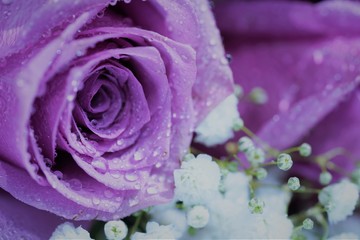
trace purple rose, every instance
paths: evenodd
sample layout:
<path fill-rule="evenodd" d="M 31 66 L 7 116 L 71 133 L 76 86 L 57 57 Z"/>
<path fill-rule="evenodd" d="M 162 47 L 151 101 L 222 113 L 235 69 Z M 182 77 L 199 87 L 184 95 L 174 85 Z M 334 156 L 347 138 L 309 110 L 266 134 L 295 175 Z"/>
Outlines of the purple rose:
<path fill-rule="evenodd" d="M 220 38 L 207 2 L 190 0 L 174 1 L 163 0 L 143 1 L 138 0 L 128 1 L 71 0 L 53 1 L 32 0 L 22 4 L 10 1 L 0 2 L 0 109 L 3 115 L 0 124 L 0 186 L 18 199 L 30 205 L 70 219 L 110 219 L 124 217 L 139 209 L 171 200 L 173 193 L 172 173 L 190 144 L 193 130 L 209 111 L 232 91 L 231 75 L 223 51 Z"/>
<path fill-rule="evenodd" d="M 243 87 L 245 94 L 249 94 L 253 88 L 260 87 L 266 90 L 267 102 L 258 105 L 245 100 L 240 100 L 239 111 L 247 126 L 273 147 L 282 149 L 308 142 L 312 147 L 314 156 L 339 148 L 345 150 L 331 161 L 346 170 L 352 170 L 356 161 L 360 156 L 358 140 L 360 133 L 359 123 L 360 119 L 360 60 L 360 28 L 354 23 L 360 20 L 360 3 L 352 1 L 326 1 L 316 4 L 307 2 L 285 1 L 219 1 L 215 8 L 215 15 L 224 40 L 226 50 L 231 54 L 233 59 L 231 65 L 234 75 L 235 81 Z M 308 163 L 300 163 L 296 164 L 298 173 L 318 178 L 320 168 Z"/>

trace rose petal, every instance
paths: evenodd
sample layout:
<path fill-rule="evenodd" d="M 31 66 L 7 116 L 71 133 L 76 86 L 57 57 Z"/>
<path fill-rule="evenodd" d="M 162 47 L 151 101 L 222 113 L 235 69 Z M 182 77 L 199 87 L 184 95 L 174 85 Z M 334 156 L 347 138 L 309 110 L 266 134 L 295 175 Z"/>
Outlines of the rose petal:
<path fill-rule="evenodd" d="M 197 67 L 198 65 L 197 78 L 193 90 L 194 105 L 196 112 L 196 118 L 197 122 L 201 121 L 211 110 L 229 95 L 232 93 L 232 76 L 228 66 L 228 62 L 225 57 L 221 39 L 219 33 L 216 29 L 214 19 L 209 8 L 209 3 L 205 0 L 194 1 L 190 0 L 183 1 L 179 1 L 157 0 L 159 1 L 147 1 L 145 4 L 139 1 L 135 1 L 130 4 L 125 4 L 121 5 L 121 11 L 132 19 L 134 23 L 183 43 L 189 44 L 197 51 Z M 198 38 L 193 38 L 195 32 Z M 146 12 L 146 18 L 144 18 L 144 12 Z M 184 26 L 179 29 L 179 25 Z"/>
<path fill-rule="evenodd" d="M 20 67 L 15 58 L 8 62 L 7 69 L 2 76 L 0 89 L 1 93 L 0 106 L 4 114 L 2 121 L 0 123 L 0 127 L 2 130 L 2 138 L 0 138 L 0 151 L 4 160 L 11 161 L 12 164 L 17 165 L 29 170 L 29 173 L 37 180 L 36 173 L 34 173 L 34 168 L 30 163 L 27 151 L 27 127 L 32 109 L 33 102 L 37 94 L 41 93 L 45 86 L 47 80 L 42 78 L 46 74 L 47 68 L 47 64 L 57 57 L 56 50 L 60 48 L 64 43 L 64 39 L 68 39 L 90 18 L 91 14 L 87 13 L 74 20 L 74 23 L 69 25 L 58 39 L 56 39 L 39 52 L 32 58 L 31 62 L 24 61 L 24 66 Z M 9 151 L 9 149 L 18 149 L 15 151 Z"/>
<path fill-rule="evenodd" d="M 105 7 L 109 0 L 79 0 L 74 4 L 73 0 L 57 1 L 35 0 L 33 1 L 29 1 L 24 4 L 20 4 L 17 2 L 13 2 L 9 4 L 0 3 L 0 12 L 5 13 L 0 15 L 0 59 L 16 53 L 25 48 L 29 49 L 34 48 L 38 49 L 38 47 L 34 45 L 41 39 L 51 38 L 55 35 L 52 31 L 55 26 L 65 26 L 85 12 L 91 12 L 93 16 L 103 8 Z"/>
<path fill-rule="evenodd" d="M 0 219 L 1 237 L 3 240 L 18 239 L 24 238 L 27 239 L 40 240 L 49 238 L 56 227 L 63 222 L 63 219 L 57 216 L 44 211 L 41 211 L 18 201 L 12 197 L 6 192 L 0 191 L 0 205 L 7 207 L 2 207 L 0 214 Z M 80 223 L 84 225 L 84 222 Z"/>
<path fill-rule="evenodd" d="M 312 128 L 317 124 L 328 114 L 351 92 L 356 88 L 359 82 L 359 63 L 356 59 L 360 43 L 358 39 L 345 37 L 333 38 L 335 34 L 343 33 L 347 30 L 354 18 L 359 18 L 358 5 L 352 2 L 347 2 L 343 5 L 326 2 L 317 5 L 301 2 L 233 2 L 220 3 L 215 9 L 219 22 L 220 29 L 224 31 L 226 47 L 233 56 L 232 66 L 237 83 L 243 86 L 246 93 L 256 86 L 263 87 L 267 92 L 269 101 L 265 104 L 258 106 L 245 101 L 240 101 L 239 110 L 247 125 L 253 130 L 257 131 L 260 137 L 275 147 L 282 149 L 297 143 Z M 342 24 L 333 25 L 328 19 L 336 19 L 341 18 Z M 300 21 L 298 16 L 308 16 Z M 232 26 L 231 32 L 228 26 Z M 325 16 L 324 12 L 330 14 Z M 358 31 L 354 29 L 351 33 Z"/>

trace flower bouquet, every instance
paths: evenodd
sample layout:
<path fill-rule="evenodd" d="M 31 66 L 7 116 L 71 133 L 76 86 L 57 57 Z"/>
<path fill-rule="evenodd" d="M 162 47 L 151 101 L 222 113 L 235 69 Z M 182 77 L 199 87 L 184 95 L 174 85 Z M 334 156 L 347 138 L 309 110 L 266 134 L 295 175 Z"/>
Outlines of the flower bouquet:
<path fill-rule="evenodd" d="M 1 0 L 0 8 L 0 108 L 3 115 L 0 125 L 0 239 L 110 239 L 359 239 L 360 144 L 358 123 L 360 119 L 360 29 L 357 25 L 360 19 L 360 4 L 355 1 L 312 1 L 165 0 Z"/>

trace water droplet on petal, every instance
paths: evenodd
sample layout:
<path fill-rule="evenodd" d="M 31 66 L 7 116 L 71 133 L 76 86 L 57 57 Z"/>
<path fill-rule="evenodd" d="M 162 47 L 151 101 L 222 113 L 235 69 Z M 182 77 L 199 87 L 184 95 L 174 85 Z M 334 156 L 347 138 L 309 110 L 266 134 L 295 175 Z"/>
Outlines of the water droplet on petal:
<path fill-rule="evenodd" d="M 126 173 L 125 178 L 127 180 L 133 182 L 131 181 L 136 181 L 138 179 L 138 175 L 134 173 Z"/>
<path fill-rule="evenodd" d="M 162 151 L 161 147 L 158 147 L 154 150 L 153 155 L 155 157 L 159 156 Z"/>
<path fill-rule="evenodd" d="M 122 139 L 120 139 L 116 141 L 116 144 L 119 146 L 123 145 L 125 141 Z"/>
<path fill-rule="evenodd" d="M 95 197 L 93 197 L 92 201 L 94 205 L 99 205 L 101 201 L 101 200 Z"/>
<path fill-rule="evenodd" d="M 152 195 L 158 193 L 158 190 L 154 187 L 150 187 L 147 189 L 147 193 Z"/>
<path fill-rule="evenodd" d="M 109 190 L 105 190 L 104 193 L 105 197 L 110 198 L 112 198 L 114 194 L 113 193 L 113 192 Z"/>
<path fill-rule="evenodd" d="M 70 102 L 73 101 L 75 99 L 75 95 L 73 94 L 68 94 L 70 95 L 67 95 L 66 99 L 68 99 L 66 100 Z"/>
<path fill-rule="evenodd" d="M 137 182 L 136 184 L 135 182 L 135 189 L 139 190 L 141 188 L 141 184 Z"/>
<path fill-rule="evenodd" d="M 131 198 L 133 199 L 129 199 L 129 206 L 131 207 L 137 205 L 139 202 L 140 201 L 136 198 Z"/>
<path fill-rule="evenodd" d="M 76 191 L 80 191 L 82 189 L 82 185 L 81 181 L 75 178 L 72 179 L 68 181 L 68 182 L 70 186 L 70 188 Z"/>
<path fill-rule="evenodd" d="M 118 0 L 112 0 L 108 3 L 112 6 L 115 6 L 117 4 Z"/>
<path fill-rule="evenodd" d="M 77 57 L 81 57 L 81 56 L 85 55 L 85 51 L 80 49 L 76 51 L 76 55 Z"/>
<path fill-rule="evenodd" d="M 63 177 L 63 173 L 60 171 L 54 171 L 53 174 L 56 175 L 59 180 L 61 180 Z"/>
<path fill-rule="evenodd" d="M 135 161 L 139 161 L 143 159 L 145 156 L 144 149 L 141 149 L 137 150 L 134 154 L 134 159 Z"/>
<path fill-rule="evenodd" d="M 98 159 L 94 159 L 91 163 L 92 166 L 98 169 L 105 170 L 106 170 L 106 165 L 104 161 Z"/>
<path fill-rule="evenodd" d="M 49 158 L 45 158 L 43 159 L 46 166 L 47 167 L 49 168 L 52 167 L 52 163 L 53 164 L 51 160 Z"/>
<path fill-rule="evenodd" d="M 115 178 L 117 179 L 121 177 L 121 175 L 119 173 L 115 172 L 111 172 L 110 175 Z"/>
<path fill-rule="evenodd" d="M 103 10 L 97 13 L 97 17 L 100 18 L 104 17 L 105 11 L 106 10 Z"/>
<path fill-rule="evenodd" d="M 93 126 L 97 126 L 98 122 L 96 119 L 93 119 L 90 121 Z"/>

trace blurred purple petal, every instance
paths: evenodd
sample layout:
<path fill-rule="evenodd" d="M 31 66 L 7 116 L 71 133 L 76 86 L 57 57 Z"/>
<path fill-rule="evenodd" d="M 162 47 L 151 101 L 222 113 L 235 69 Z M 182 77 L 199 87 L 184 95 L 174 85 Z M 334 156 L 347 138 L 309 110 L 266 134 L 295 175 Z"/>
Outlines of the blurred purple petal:
<path fill-rule="evenodd" d="M 348 96 L 357 89 L 360 79 L 360 62 L 356 59 L 360 52 L 360 41 L 356 36 L 360 30 L 352 23 L 360 20 L 360 6 L 357 2 L 345 1 L 327 1 L 317 4 L 312 4 L 304 2 L 282 1 L 263 1 L 255 2 L 225 1 L 219 3 L 215 8 L 215 14 L 219 21 L 219 27 L 223 34 L 226 48 L 233 56 L 231 66 L 234 72 L 235 81 L 244 88 L 246 94 L 253 88 L 259 86 L 265 89 L 268 95 L 268 102 L 263 105 L 255 105 L 246 100 L 240 101 L 239 110 L 247 125 L 273 146 L 282 149 L 306 141 L 312 142 L 316 153 L 330 149 L 328 141 L 332 142 L 331 147 L 346 146 L 351 152 L 353 148 L 350 143 L 358 130 L 351 124 L 341 124 L 355 121 L 358 117 L 344 105 L 343 101 L 349 101 Z M 335 136 L 344 131 L 340 139 Z M 352 120 L 346 120 L 352 112 Z M 327 139 L 325 132 L 332 135 Z M 347 110 L 348 114 L 342 113 Z"/>

